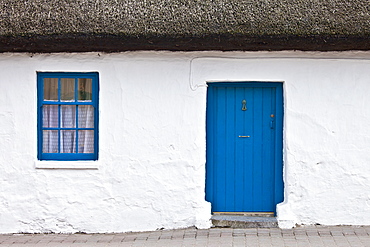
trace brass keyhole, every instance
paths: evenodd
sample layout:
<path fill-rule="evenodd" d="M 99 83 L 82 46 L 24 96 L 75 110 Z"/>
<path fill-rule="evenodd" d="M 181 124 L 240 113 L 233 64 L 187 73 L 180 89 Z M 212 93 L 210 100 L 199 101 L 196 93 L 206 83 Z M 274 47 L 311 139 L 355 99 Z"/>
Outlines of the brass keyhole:
<path fill-rule="evenodd" d="M 247 110 L 246 103 L 247 105 L 247 101 L 245 100 L 246 99 L 242 100 L 242 111 L 246 111 Z"/>

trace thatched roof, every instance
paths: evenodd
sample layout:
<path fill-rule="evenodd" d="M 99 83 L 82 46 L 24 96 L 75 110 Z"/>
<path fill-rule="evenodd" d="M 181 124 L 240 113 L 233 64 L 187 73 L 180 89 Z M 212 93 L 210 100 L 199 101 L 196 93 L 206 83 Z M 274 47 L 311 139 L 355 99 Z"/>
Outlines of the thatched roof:
<path fill-rule="evenodd" d="M 0 52 L 13 51 L 46 52 L 77 51 L 107 51 L 146 50 L 282 50 L 286 49 L 309 50 L 370 50 L 370 0 L 364 0 L 63 0 L 0 0 Z"/>

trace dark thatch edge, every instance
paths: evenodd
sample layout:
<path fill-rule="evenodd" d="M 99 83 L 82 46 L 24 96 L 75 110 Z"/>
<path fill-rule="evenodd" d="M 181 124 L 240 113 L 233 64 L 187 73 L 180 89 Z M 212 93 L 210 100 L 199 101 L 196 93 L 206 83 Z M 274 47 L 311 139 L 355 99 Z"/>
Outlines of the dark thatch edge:
<path fill-rule="evenodd" d="M 0 52 L 25 52 L 40 53 L 63 52 L 118 52 L 140 50 L 159 50 L 182 51 L 204 51 L 208 50 L 229 51 L 272 51 L 291 50 L 314 51 L 337 51 L 360 50 L 370 50 L 370 36 L 342 36 L 338 35 L 328 36 L 286 36 L 282 35 L 270 36 L 256 36 L 234 35 L 227 34 L 221 35 L 208 35 L 200 37 L 178 36 L 137 36 L 114 35 L 108 34 L 65 34 L 61 35 L 44 35 L 6 36 L 0 36 Z"/>

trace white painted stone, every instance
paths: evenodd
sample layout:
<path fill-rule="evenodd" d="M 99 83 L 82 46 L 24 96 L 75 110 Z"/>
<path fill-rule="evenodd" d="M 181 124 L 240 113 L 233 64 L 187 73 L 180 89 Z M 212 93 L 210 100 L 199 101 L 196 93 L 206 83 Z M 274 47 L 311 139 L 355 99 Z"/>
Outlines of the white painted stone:
<path fill-rule="evenodd" d="M 299 221 L 296 217 L 291 208 L 291 204 L 290 204 L 286 202 L 283 202 L 277 205 L 277 218 L 279 227 L 283 229 L 289 229 L 294 227 L 297 222 L 299 222 Z"/>
<path fill-rule="evenodd" d="M 207 81 L 282 81 L 284 85 L 284 162 L 285 200 L 277 207 L 279 226 L 286 228 L 301 224 L 317 224 L 332 225 L 343 224 L 370 225 L 370 119 L 368 108 L 370 104 L 370 52 L 307 53 L 301 52 L 228 52 L 128 52 L 113 54 L 86 53 L 81 54 L 0 54 L 2 73 L 0 80 L 0 233 L 29 232 L 118 232 L 154 230 L 160 228 L 177 228 L 193 226 L 204 228 L 210 227 L 210 204 L 204 200 L 205 174 L 205 122 Z M 100 125 L 99 162 L 87 164 L 90 169 L 80 169 L 84 162 L 63 162 L 51 163 L 37 161 L 36 71 L 98 71 L 100 78 Z"/>

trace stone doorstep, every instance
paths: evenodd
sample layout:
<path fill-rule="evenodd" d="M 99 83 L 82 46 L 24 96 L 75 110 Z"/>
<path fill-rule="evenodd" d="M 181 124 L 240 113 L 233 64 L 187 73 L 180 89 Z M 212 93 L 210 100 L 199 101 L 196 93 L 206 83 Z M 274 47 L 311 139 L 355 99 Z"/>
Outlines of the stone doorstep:
<path fill-rule="evenodd" d="M 275 217 L 274 212 L 213 212 L 213 215 L 235 215 L 242 216 L 259 217 Z"/>
<path fill-rule="evenodd" d="M 278 226 L 277 220 L 276 217 L 257 217 L 253 216 L 233 215 L 226 215 L 216 214 L 211 217 L 213 227 L 238 228 L 277 228 Z"/>

